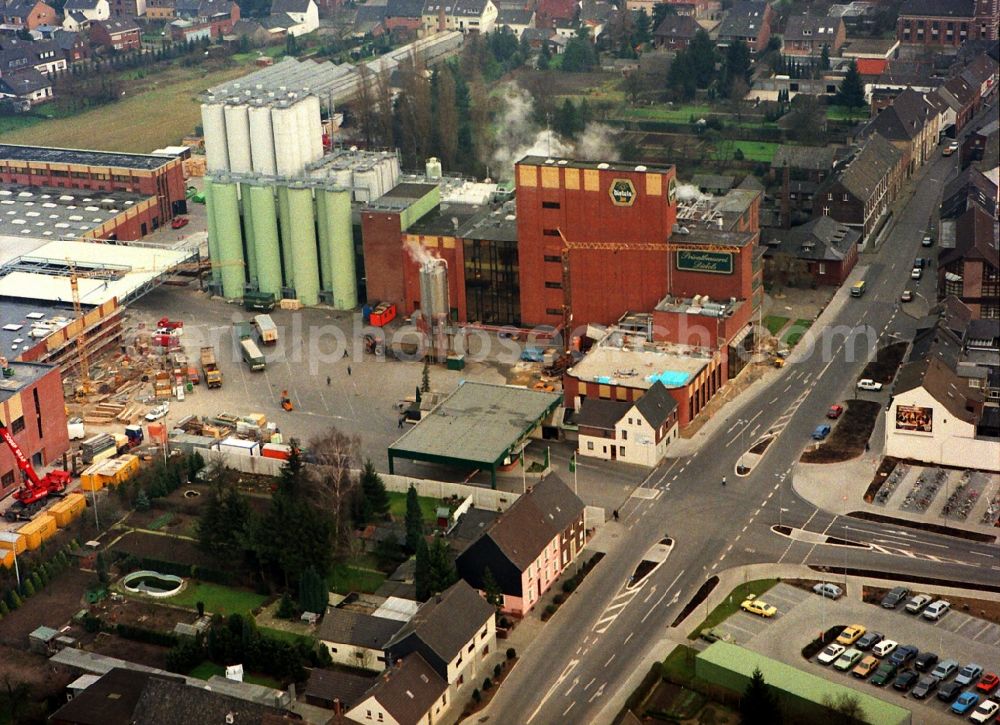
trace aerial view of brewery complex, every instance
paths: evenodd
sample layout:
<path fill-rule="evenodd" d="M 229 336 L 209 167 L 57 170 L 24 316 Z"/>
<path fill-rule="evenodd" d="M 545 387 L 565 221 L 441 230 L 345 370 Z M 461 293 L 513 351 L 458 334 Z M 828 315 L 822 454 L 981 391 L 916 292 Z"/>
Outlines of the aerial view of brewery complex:
<path fill-rule="evenodd" d="M 938 724 L 1000 722 L 1000 14 L 995 0 L 5 0 L 0 25 L 0 725 L 339 725 Z"/>

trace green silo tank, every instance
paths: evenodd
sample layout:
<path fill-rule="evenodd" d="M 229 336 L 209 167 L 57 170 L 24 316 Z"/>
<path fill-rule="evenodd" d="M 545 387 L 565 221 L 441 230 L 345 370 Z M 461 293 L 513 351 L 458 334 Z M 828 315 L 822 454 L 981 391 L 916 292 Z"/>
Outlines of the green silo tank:
<path fill-rule="evenodd" d="M 314 217 L 314 208 L 311 188 L 290 187 L 287 191 L 291 233 L 291 251 L 294 258 L 294 275 L 293 282 L 298 300 L 304 305 L 311 306 L 318 304 L 320 284 Z"/>
<path fill-rule="evenodd" d="M 289 208 L 288 186 L 278 186 L 277 190 L 279 234 L 280 234 L 283 275 L 285 286 L 293 285 L 294 271 L 293 256 L 291 244 L 292 236 L 291 232 L 292 224 Z"/>
<path fill-rule="evenodd" d="M 244 188 L 248 189 L 254 229 L 255 251 L 258 285 L 261 292 L 272 293 L 279 299 L 281 295 L 282 275 L 274 187 L 253 185 Z"/>
<path fill-rule="evenodd" d="M 213 200 L 215 223 L 218 241 L 218 250 L 224 297 L 228 299 L 242 298 L 244 289 L 244 263 L 240 225 L 239 204 L 236 184 L 230 181 L 214 183 L 211 196 Z"/>
<path fill-rule="evenodd" d="M 210 179 L 206 178 L 204 183 L 203 192 L 205 200 L 207 222 L 209 257 L 212 263 L 219 262 L 218 235 L 217 226 L 215 222 L 215 209 L 214 202 L 212 198 L 212 189 L 213 183 Z M 211 269 L 211 275 L 213 282 L 221 282 L 221 268 L 217 266 L 213 265 Z"/>
<path fill-rule="evenodd" d="M 247 268 L 247 279 L 256 280 L 258 273 L 257 268 L 255 246 L 255 229 L 252 216 L 251 201 L 249 194 L 249 185 L 241 183 L 238 187 L 241 202 L 244 246 Z"/>
<path fill-rule="evenodd" d="M 330 262 L 329 273 L 332 283 L 334 309 L 349 310 L 357 306 L 356 270 L 350 200 L 350 192 L 345 190 L 324 190 L 316 192 L 323 195 L 328 239 L 326 245 L 329 250 Z"/>

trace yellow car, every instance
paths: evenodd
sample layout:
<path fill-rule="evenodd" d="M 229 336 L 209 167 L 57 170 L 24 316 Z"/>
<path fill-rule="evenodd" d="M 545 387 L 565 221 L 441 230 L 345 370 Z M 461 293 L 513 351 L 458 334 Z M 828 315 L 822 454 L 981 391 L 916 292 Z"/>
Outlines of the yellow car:
<path fill-rule="evenodd" d="M 761 600 L 756 598 L 756 595 L 750 594 L 741 604 L 741 608 L 745 611 L 767 618 L 773 617 L 777 612 L 777 608 Z"/>
<path fill-rule="evenodd" d="M 837 642 L 846 646 L 853 644 L 865 634 L 866 628 L 861 625 L 850 625 L 843 630 L 841 634 L 837 638 Z"/>

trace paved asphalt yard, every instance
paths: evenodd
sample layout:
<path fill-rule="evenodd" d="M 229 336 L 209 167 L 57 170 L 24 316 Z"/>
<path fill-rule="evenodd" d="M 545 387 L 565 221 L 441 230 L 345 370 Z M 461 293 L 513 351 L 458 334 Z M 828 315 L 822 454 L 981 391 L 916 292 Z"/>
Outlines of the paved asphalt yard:
<path fill-rule="evenodd" d="M 922 651 L 933 651 L 941 659 L 954 658 L 964 665 L 974 661 L 990 673 L 1000 669 L 999 626 L 960 612 L 950 611 L 937 623 L 906 613 L 902 607 L 890 611 L 846 595 L 835 602 L 786 584 L 778 584 L 762 597 L 780 611 L 772 619 L 765 619 L 740 611 L 718 626 L 718 630 L 730 633 L 740 645 L 813 674 L 911 709 L 914 724 L 935 725 L 951 717 L 948 706 L 932 696 L 923 702 L 890 687 L 881 688 L 813 660 L 809 662 L 803 660 L 799 651 L 821 631 L 836 625 L 860 624 L 900 643 L 914 645 Z"/>

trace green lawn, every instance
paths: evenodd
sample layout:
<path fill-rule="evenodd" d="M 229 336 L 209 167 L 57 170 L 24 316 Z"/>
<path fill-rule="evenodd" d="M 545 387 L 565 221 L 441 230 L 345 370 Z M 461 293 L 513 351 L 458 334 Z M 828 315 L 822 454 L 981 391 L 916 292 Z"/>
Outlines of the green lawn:
<path fill-rule="evenodd" d="M 673 106 L 659 105 L 644 107 L 623 109 L 622 115 L 630 118 L 655 120 L 679 123 L 689 123 L 692 116 L 697 119 L 718 113 L 711 106 L 699 105 L 687 105 Z"/>
<path fill-rule="evenodd" d="M 404 520 L 406 511 L 406 494 L 397 492 L 388 492 L 390 504 L 390 514 L 397 520 Z M 436 513 L 437 509 L 441 504 L 438 499 L 430 497 L 418 497 L 423 518 L 425 522 L 433 524 L 436 520 Z"/>
<path fill-rule="evenodd" d="M 188 676 L 203 680 L 207 680 L 214 675 L 225 677 L 225 667 L 207 660 L 205 660 L 190 671 Z M 276 680 L 266 676 L 244 673 L 243 681 L 276 689 L 283 689 L 281 683 Z"/>
<path fill-rule="evenodd" d="M 779 144 L 771 142 L 741 141 L 728 140 L 720 142 L 730 149 L 729 155 L 733 156 L 738 148 L 742 152 L 744 159 L 748 161 L 763 162 L 768 163 L 772 162 Z"/>
<path fill-rule="evenodd" d="M 828 120 L 837 121 L 843 121 L 862 120 L 868 116 L 866 108 L 851 108 L 840 106 L 832 105 L 827 107 L 826 114 Z"/>
<path fill-rule="evenodd" d="M 737 586 L 724 601 L 717 606 L 707 617 L 704 621 L 689 634 L 689 639 L 696 639 L 702 630 L 716 626 L 725 620 L 734 613 L 739 611 L 740 605 L 750 593 L 760 596 L 778 583 L 779 579 L 764 579 L 749 582 Z"/>
<path fill-rule="evenodd" d="M 792 347 L 798 343 L 807 330 L 811 327 L 812 321 L 807 319 L 797 319 L 785 334 L 782 339 L 785 345 Z"/>
<path fill-rule="evenodd" d="M 689 681 L 695 677 L 694 661 L 697 654 L 696 650 L 690 647 L 682 645 L 678 645 L 665 659 L 661 666 L 664 677 L 671 677 L 671 679 L 682 681 Z"/>
<path fill-rule="evenodd" d="M 308 646 L 312 646 L 316 643 L 311 637 L 293 632 L 265 627 L 258 627 L 258 630 L 261 635 L 284 641 L 292 644 L 301 642 Z"/>
<path fill-rule="evenodd" d="M 179 594 L 164 601 L 171 604 L 196 610 L 198 601 L 204 602 L 206 612 L 227 615 L 235 613 L 243 615 L 249 615 L 253 609 L 258 608 L 266 601 L 267 597 L 248 590 L 237 589 L 217 584 L 188 580 L 186 588 Z"/>
<path fill-rule="evenodd" d="M 370 569 L 363 569 L 341 563 L 335 565 L 327 580 L 330 590 L 344 595 L 354 592 L 374 593 L 386 579 L 386 574 Z"/>
<path fill-rule="evenodd" d="M 784 327 L 788 323 L 789 318 L 781 316 L 770 315 L 764 318 L 764 325 L 771 334 L 774 335 Z"/>
<path fill-rule="evenodd" d="M 154 531 L 162 528 L 168 524 L 173 520 L 174 516 L 173 512 L 167 512 L 153 520 L 148 526 L 147 528 Z"/>

